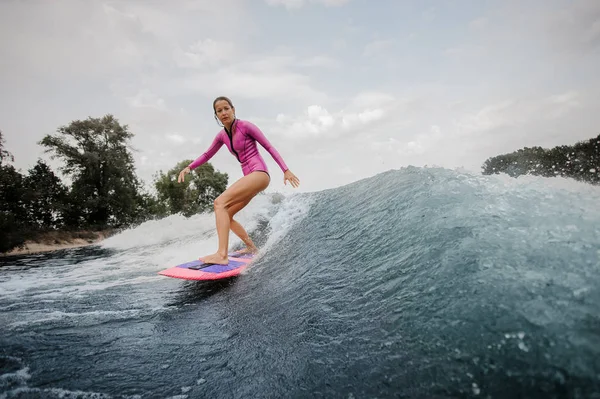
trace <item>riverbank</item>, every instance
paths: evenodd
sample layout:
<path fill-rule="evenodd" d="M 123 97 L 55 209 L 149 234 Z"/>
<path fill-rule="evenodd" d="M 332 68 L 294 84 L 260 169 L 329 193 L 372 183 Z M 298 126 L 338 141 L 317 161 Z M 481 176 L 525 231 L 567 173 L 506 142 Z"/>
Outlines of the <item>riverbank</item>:
<path fill-rule="evenodd" d="M 99 231 L 52 231 L 40 233 L 34 238 L 25 241 L 23 247 L 19 248 L 15 248 L 7 252 L 0 253 L 0 256 L 6 256 L 21 255 L 41 253 L 54 251 L 62 249 L 74 248 L 96 244 L 116 233 L 116 229 L 108 229 Z"/>

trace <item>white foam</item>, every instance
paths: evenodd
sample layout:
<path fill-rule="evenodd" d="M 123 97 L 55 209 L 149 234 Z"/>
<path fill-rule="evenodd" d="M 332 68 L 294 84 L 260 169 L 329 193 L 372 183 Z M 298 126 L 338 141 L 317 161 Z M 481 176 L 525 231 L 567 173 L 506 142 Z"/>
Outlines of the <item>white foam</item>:
<path fill-rule="evenodd" d="M 7 373 L 0 375 L 0 380 L 5 381 L 15 381 L 19 383 L 24 383 L 31 378 L 31 376 L 29 372 L 29 367 L 25 367 L 11 373 Z"/>
<path fill-rule="evenodd" d="M 102 243 L 103 248 L 116 251 L 111 256 L 88 260 L 77 264 L 53 265 L 49 267 L 30 268 L 26 270 L 13 270 L 5 274 L 6 280 L 0 283 L 0 299 L 7 299 L 14 303 L 21 295 L 27 295 L 27 300 L 49 300 L 62 299 L 66 296 L 75 298 L 88 293 L 123 285 L 143 285 L 161 278 L 156 273 L 165 268 L 216 252 L 218 245 L 215 224 L 214 213 L 185 217 L 175 215 L 156 221 L 150 221 L 109 238 Z M 249 231 L 255 229 L 260 221 L 266 219 L 276 213 L 279 204 L 274 203 L 272 195 L 257 195 L 249 205 L 236 215 L 236 219 Z M 230 248 L 242 244 L 236 235 L 230 233 Z"/>
<path fill-rule="evenodd" d="M 281 207 L 278 211 L 269 221 L 269 225 L 271 232 L 267 241 L 262 251 L 265 252 L 274 245 L 295 225 L 306 217 L 315 199 L 315 195 L 299 194 L 288 195 L 283 201 Z"/>
<path fill-rule="evenodd" d="M 134 248 L 142 248 L 146 247 L 150 250 L 157 247 L 182 247 L 192 245 L 196 245 L 200 242 L 206 240 L 212 244 L 216 244 L 216 234 L 215 217 L 213 212 L 198 214 L 187 218 L 179 214 L 169 216 L 159 220 L 148 221 L 134 228 L 126 230 L 103 241 L 102 247 L 123 250 Z M 272 200 L 273 195 L 257 195 L 246 207 L 236 214 L 235 218 L 248 230 L 255 228 L 258 220 L 268 216 L 275 206 Z M 231 239 L 236 240 L 235 235 L 231 234 Z"/>
<path fill-rule="evenodd" d="M 113 252 L 109 256 L 91 259 L 75 264 L 70 263 L 62 264 L 52 263 L 50 267 L 36 267 L 13 270 L 3 275 L 5 279 L 0 284 L 0 302 L 5 310 L 9 310 L 8 317 L 3 321 L 8 328 L 15 329 L 52 322 L 84 322 L 93 323 L 107 318 L 116 319 L 146 312 L 152 314 L 164 310 L 160 302 L 161 292 L 146 295 L 145 288 L 165 278 L 156 274 L 161 270 L 215 252 L 218 244 L 213 213 L 186 218 L 176 215 L 157 221 L 148 222 L 107 239 L 101 246 Z M 268 222 L 268 228 L 271 232 L 261 253 L 276 243 L 290 228 L 307 214 L 311 203 L 310 195 L 296 195 L 267 194 L 258 196 L 235 217 L 249 231 L 256 229 L 260 223 Z M 131 287 L 132 296 L 125 309 L 106 311 L 65 311 L 65 302 L 85 299 L 97 292 L 101 292 L 121 286 Z M 230 248 L 243 244 L 237 236 L 230 234 Z M 22 305 L 33 303 L 45 303 L 41 309 Z"/>
<path fill-rule="evenodd" d="M 68 312 L 58 311 L 59 310 L 51 311 L 47 309 L 31 311 L 24 311 L 19 314 L 22 319 L 7 326 L 10 329 L 38 324 L 45 324 L 51 321 L 52 322 L 69 319 L 84 319 L 93 323 L 103 321 L 107 319 L 112 320 L 127 319 L 133 317 L 139 317 L 145 315 L 152 315 L 168 309 L 168 307 L 155 307 L 153 308 L 139 308 L 111 311 Z M 78 325 L 82 324 L 80 321 Z"/>

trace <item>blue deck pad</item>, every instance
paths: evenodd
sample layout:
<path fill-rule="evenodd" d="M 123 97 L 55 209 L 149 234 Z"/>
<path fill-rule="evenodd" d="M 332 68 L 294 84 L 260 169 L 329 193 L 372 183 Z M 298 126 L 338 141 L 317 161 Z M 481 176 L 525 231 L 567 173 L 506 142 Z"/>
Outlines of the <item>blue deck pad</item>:
<path fill-rule="evenodd" d="M 183 268 L 192 268 L 193 270 L 197 270 L 205 272 L 220 273 L 232 270 L 242 266 L 246 264 L 245 262 L 229 260 L 229 263 L 226 265 L 218 265 L 214 264 L 206 265 L 206 267 L 201 267 L 205 263 L 199 260 L 195 260 L 193 261 L 184 263 L 177 266 Z"/>
<path fill-rule="evenodd" d="M 188 268 L 191 266 L 199 266 L 203 264 L 203 262 L 199 260 L 195 260 L 193 261 L 188 262 L 175 266 L 178 267 L 184 268 Z"/>
<path fill-rule="evenodd" d="M 228 265 L 211 265 L 201 269 L 200 270 L 204 272 L 220 273 L 232 270 L 237 268 L 246 264 L 247 263 L 241 262 L 230 261 Z"/>

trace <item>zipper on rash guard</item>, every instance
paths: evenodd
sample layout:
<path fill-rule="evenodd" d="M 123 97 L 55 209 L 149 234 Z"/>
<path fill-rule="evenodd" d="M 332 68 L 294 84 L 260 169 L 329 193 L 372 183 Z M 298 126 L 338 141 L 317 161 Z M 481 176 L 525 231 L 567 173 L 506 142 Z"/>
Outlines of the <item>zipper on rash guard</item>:
<path fill-rule="evenodd" d="M 227 130 L 227 129 L 224 125 L 224 130 L 225 130 L 230 140 L 231 149 L 240 163 L 241 163 L 241 161 L 237 152 L 234 148 L 232 138 L 232 133 L 234 126 L 235 122 L 236 124 L 237 119 L 234 119 L 231 126 L 232 127 L 232 131 L 231 132 Z"/>

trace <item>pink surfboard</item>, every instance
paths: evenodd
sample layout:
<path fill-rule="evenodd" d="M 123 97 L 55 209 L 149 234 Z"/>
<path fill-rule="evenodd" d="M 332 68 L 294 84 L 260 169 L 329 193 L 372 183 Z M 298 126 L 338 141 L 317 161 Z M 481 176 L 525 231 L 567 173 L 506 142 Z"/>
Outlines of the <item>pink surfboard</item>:
<path fill-rule="evenodd" d="M 255 254 L 239 254 L 235 252 L 229 254 L 229 263 L 226 265 L 206 264 L 199 260 L 190 261 L 158 272 L 159 275 L 188 280 L 214 280 L 232 277 L 236 276 L 243 272 L 252 261 Z"/>

